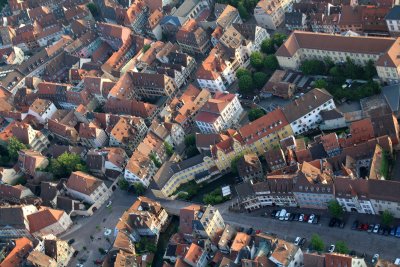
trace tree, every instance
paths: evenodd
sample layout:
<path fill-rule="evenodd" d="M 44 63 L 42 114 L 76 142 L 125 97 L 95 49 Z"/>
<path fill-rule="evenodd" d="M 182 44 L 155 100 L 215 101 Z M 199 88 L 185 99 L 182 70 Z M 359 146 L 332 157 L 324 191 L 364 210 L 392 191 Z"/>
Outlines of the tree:
<path fill-rule="evenodd" d="M 263 64 L 264 58 L 262 52 L 256 51 L 250 55 L 250 62 L 251 66 L 257 69 L 261 69 L 263 67 L 264 63 Z"/>
<path fill-rule="evenodd" d="M 337 252 L 343 254 L 348 254 L 349 252 L 349 250 L 346 244 L 342 241 L 337 241 L 335 244 L 335 252 Z"/>
<path fill-rule="evenodd" d="M 325 65 L 322 61 L 316 60 L 306 60 L 301 64 L 300 69 L 304 74 L 309 75 L 321 75 L 325 74 Z"/>
<path fill-rule="evenodd" d="M 282 33 L 277 32 L 277 33 L 274 34 L 272 40 L 273 38 L 274 44 L 276 47 L 280 47 L 284 42 L 287 38 L 287 35 Z"/>
<path fill-rule="evenodd" d="M 8 141 L 7 148 L 7 150 L 10 160 L 15 161 L 18 159 L 18 153 L 20 150 L 27 149 L 27 146 L 14 137 L 10 137 Z"/>
<path fill-rule="evenodd" d="M 189 134 L 185 136 L 184 142 L 186 147 L 193 146 L 197 145 L 196 144 L 196 138 L 194 134 Z"/>
<path fill-rule="evenodd" d="M 328 202 L 328 207 L 329 213 L 330 213 L 332 217 L 337 218 L 341 218 L 343 215 L 343 209 L 341 205 L 339 204 L 337 200 L 332 200 Z"/>
<path fill-rule="evenodd" d="M 164 146 L 166 150 L 166 153 L 169 157 L 173 155 L 174 151 L 173 146 L 166 141 L 164 141 Z"/>
<path fill-rule="evenodd" d="M 241 2 L 239 3 L 237 8 L 240 16 L 243 20 L 246 20 L 250 18 L 250 14 L 249 13 L 246 9 L 243 3 Z"/>
<path fill-rule="evenodd" d="M 383 212 L 381 216 L 381 221 L 384 226 L 389 226 L 393 223 L 394 219 L 394 217 L 392 213 L 390 211 L 386 210 L 384 211 Z"/>
<path fill-rule="evenodd" d="M 253 108 L 255 109 L 251 109 L 248 113 L 248 117 L 249 121 L 253 121 L 265 115 L 265 111 L 263 109 L 257 108 Z"/>
<path fill-rule="evenodd" d="M 96 17 L 100 14 L 99 13 L 97 6 L 93 3 L 89 3 L 88 2 L 87 7 L 91 13 L 92 15 L 92 16 Z"/>
<path fill-rule="evenodd" d="M 268 75 L 262 72 L 256 72 L 255 74 L 254 72 L 253 78 L 254 86 L 258 89 L 259 89 L 263 88 L 268 79 Z"/>
<path fill-rule="evenodd" d="M 79 155 L 72 153 L 64 152 L 64 153 L 60 155 L 57 159 L 52 159 L 48 167 L 48 171 L 50 171 L 55 177 L 56 178 L 61 178 L 70 176 L 71 173 L 75 171 L 81 171 L 86 172 L 88 171 L 86 166 Z"/>
<path fill-rule="evenodd" d="M 106 253 L 106 252 L 103 248 L 99 248 L 98 250 L 101 255 L 105 255 Z"/>
<path fill-rule="evenodd" d="M 197 146 L 190 146 L 186 148 L 186 154 L 188 158 L 193 157 L 199 154 L 200 154 L 200 153 L 196 147 Z"/>
<path fill-rule="evenodd" d="M 273 39 L 267 38 L 262 41 L 261 47 L 261 51 L 266 54 L 272 54 L 276 52 L 276 50 L 274 46 L 274 42 Z"/>
<path fill-rule="evenodd" d="M 127 191 L 129 187 L 129 183 L 123 178 L 122 178 L 118 180 L 118 185 L 121 190 Z"/>
<path fill-rule="evenodd" d="M 251 93 L 253 90 L 253 80 L 251 76 L 245 75 L 239 78 L 239 82 L 238 87 L 239 85 L 239 91 L 242 93 Z"/>
<path fill-rule="evenodd" d="M 147 188 L 141 183 L 139 182 L 134 182 L 132 185 L 134 191 L 138 196 L 139 194 L 139 196 L 144 194 Z"/>
<path fill-rule="evenodd" d="M 143 53 L 145 53 L 149 48 L 150 50 L 151 46 L 150 44 L 145 44 L 142 49 Z"/>
<path fill-rule="evenodd" d="M 323 241 L 319 235 L 315 234 L 313 234 L 310 241 L 312 248 L 316 251 L 320 252 L 324 250 L 325 245 Z"/>
<path fill-rule="evenodd" d="M 279 64 L 277 59 L 275 55 L 267 55 L 264 59 L 264 66 L 268 69 L 274 71 L 279 67 Z"/>
<path fill-rule="evenodd" d="M 236 72 L 236 77 L 239 78 L 242 76 L 246 75 L 251 76 L 251 72 L 248 70 L 244 68 L 239 68 Z"/>
<path fill-rule="evenodd" d="M 327 88 L 327 84 L 328 85 L 326 81 L 327 80 L 321 79 L 317 80 L 316 80 L 314 84 L 314 87 L 317 88 Z"/>
<path fill-rule="evenodd" d="M 375 64 L 372 60 L 369 60 L 365 66 L 364 67 L 363 74 L 364 72 L 364 79 L 369 80 L 373 79 L 373 77 L 377 75 Z"/>
<path fill-rule="evenodd" d="M 153 162 L 156 167 L 159 168 L 163 165 L 162 164 L 158 159 L 152 151 L 149 155 L 149 157 Z"/>

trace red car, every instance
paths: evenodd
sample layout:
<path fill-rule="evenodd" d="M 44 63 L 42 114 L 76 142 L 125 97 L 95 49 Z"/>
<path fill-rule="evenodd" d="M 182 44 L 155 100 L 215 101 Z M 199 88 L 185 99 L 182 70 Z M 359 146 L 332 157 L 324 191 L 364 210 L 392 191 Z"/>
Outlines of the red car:
<path fill-rule="evenodd" d="M 304 222 L 308 222 L 309 216 L 310 215 L 305 214 L 304 217 Z"/>
<path fill-rule="evenodd" d="M 368 224 L 363 224 L 362 229 L 363 231 L 367 231 L 369 226 Z"/>

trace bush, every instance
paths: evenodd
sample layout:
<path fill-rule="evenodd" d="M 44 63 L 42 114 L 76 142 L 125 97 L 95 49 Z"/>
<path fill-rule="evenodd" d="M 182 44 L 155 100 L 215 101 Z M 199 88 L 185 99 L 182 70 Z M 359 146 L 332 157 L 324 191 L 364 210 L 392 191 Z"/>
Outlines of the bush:
<path fill-rule="evenodd" d="M 226 201 L 228 198 L 222 196 L 222 192 L 221 188 L 218 188 L 216 189 L 210 193 L 205 195 L 203 198 L 203 202 L 206 204 L 215 205 Z"/>
<path fill-rule="evenodd" d="M 327 88 L 327 84 L 328 85 L 326 81 L 322 79 L 318 79 L 320 80 L 316 80 L 314 84 L 314 87 L 317 88 Z"/>
<path fill-rule="evenodd" d="M 253 81 L 252 77 L 247 75 L 244 75 L 239 78 L 239 84 L 238 82 L 239 90 L 240 92 L 246 94 L 251 93 L 253 90 L 254 84 L 253 86 Z"/>
<path fill-rule="evenodd" d="M 344 212 L 342 207 L 338 202 L 337 200 L 332 200 L 328 202 L 328 210 L 332 217 L 336 218 L 340 218 L 342 217 Z"/>
<path fill-rule="evenodd" d="M 255 74 L 254 72 L 253 79 L 254 85 L 257 89 L 261 89 L 264 86 L 268 79 L 268 77 L 265 73 L 261 72 L 256 72 Z"/>
<path fill-rule="evenodd" d="M 348 254 L 349 252 L 349 250 L 346 244 L 342 241 L 337 241 L 335 245 L 335 252 L 337 252 L 343 254 Z"/>

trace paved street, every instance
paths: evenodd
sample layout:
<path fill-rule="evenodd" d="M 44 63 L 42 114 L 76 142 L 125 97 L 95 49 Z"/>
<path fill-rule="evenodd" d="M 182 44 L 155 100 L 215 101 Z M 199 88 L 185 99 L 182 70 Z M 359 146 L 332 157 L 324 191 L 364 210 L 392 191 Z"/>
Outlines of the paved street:
<path fill-rule="evenodd" d="M 260 230 L 271 233 L 277 234 L 278 237 L 292 241 L 298 236 L 304 237 L 310 240 L 311 236 L 315 233 L 321 236 L 327 247 L 331 244 L 335 244 L 339 240 L 344 241 L 348 246 L 350 250 L 353 250 L 360 254 L 366 253 L 369 257 L 376 253 L 380 253 L 381 257 L 389 260 L 393 260 L 400 255 L 400 239 L 390 236 L 384 236 L 376 234 L 369 234 L 365 232 L 351 230 L 351 224 L 357 218 L 368 218 L 362 222 L 378 222 L 379 218 L 375 216 L 361 215 L 349 215 L 344 229 L 327 227 L 329 220 L 328 216 L 321 217 L 321 222 L 317 225 L 291 221 L 281 221 L 267 217 L 260 217 L 261 212 L 249 213 L 236 213 L 229 211 L 229 207 L 232 201 L 217 205 L 217 206 L 226 222 L 231 224 L 248 228 L 252 227 L 256 230 Z M 177 201 L 159 200 L 162 204 L 170 213 L 179 214 L 179 209 L 187 205 L 185 201 Z"/>
<path fill-rule="evenodd" d="M 73 246 L 75 249 L 80 251 L 76 258 L 71 262 L 71 266 L 75 266 L 79 259 L 85 259 L 84 266 L 93 266 L 93 262 L 97 259 L 101 259 L 102 257 L 98 250 L 99 248 L 108 249 L 114 240 L 113 234 L 114 228 L 121 214 L 132 205 L 136 198 L 136 196 L 130 193 L 117 189 L 110 199 L 112 202 L 112 206 L 108 208 L 104 205 L 90 217 L 80 217 L 74 219 L 74 226 L 65 234 L 60 237 L 65 240 L 75 239 Z M 104 235 L 105 229 L 111 229 L 112 233 L 108 236 L 109 242 L 106 240 L 106 236 Z M 90 240 L 90 236 L 93 236 L 93 241 Z M 86 250 L 82 249 L 86 246 Z"/>

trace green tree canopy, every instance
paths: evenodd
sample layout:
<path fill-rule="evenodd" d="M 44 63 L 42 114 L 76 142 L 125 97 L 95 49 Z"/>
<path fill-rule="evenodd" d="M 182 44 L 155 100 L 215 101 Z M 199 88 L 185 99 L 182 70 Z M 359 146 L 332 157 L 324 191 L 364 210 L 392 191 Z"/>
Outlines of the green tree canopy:
<path fill-rule="evenodd" d="M 277 69 L 278 69 L 279 65 L 278 61 L 275 55 L 267 55 L 264 59 L 264 66 L 268 69 L 274 71 Z"/>
<path fill-rule="evenodd" d="M 304 74 L 309 75 L 321 75 L 325 74 L 325 65 L 323 61 L 317 60 L 311 59 L 313 60 L 307 60 L 303 61 L 300 67 L 300 69 Z"/>
<path fill-rule="evenodd" d="M 196 145 L 196 138 L 194 134 L 190 134 L 186 135 L 184 140 L 185 144 L 186 147 Z"/>
<path fill-rule="evenodd" d="M 264 65 L 264 57 L 262 53 L 258 51 L 254 51 L 250 56 L 250 62 L 251 66 L 257 69 L 261 69 Z"/>
<path fill-rule="evenodd" d="M 387 210 L 386 210 L 382 213 L 381 217 L 381 221 L 384 226 L 389 226 L 393 223 L 394 219 L 394 217 L 392 213 Z"/>
<path fill-rule="evenodd" d="M 265 115 L 265 111 L 263 109 L 257 108 L 253 108 L 255 109 L 251 109 L 248 113 L 248 115 L 249 121 L 253 121 Z"/>
<path fill-rule="evenodd" d="M 251 72 L 248 70 L 244 68 L 239 68 L 236 72 L 236 77 L 239 78 L 242 76 L 246 75 L 251 76 Z"/>
<path fill-rule="evenodd" d="M 316 80 L 314 84 L 314 87 L 317 88 L 327 88 L 328 85 L 326 81 L 327 80 L 321 79 L 317 80 Z"/>
<path fill-rule="evenodd" d="M 164 141 L 164 146 L 166 150 L 166 153 L 169 157 L 173 155 L 174 151 L 173 146 L 166 141 Z"/>
<path fill-rule="evenodd" d="M 256 72 L 255 74 L 254 72 L 253 78 L 254 86 L 258 89 L 262 89 L 267 81 L 268 79 L 268 75 L 262 72 Z"/>
<path fill-rule="evenodd" d="M 337 252 L 343 254 L 348 254 L 349 252 L 349 250 L 346 244 L 344 243 L 346 242 L 341 241 L 337 241 L 335 244 L 335 252 Z"/>
<path fill-rule="evenodd" d="M 123 178 L 122 178 L 118 180 L 118 185 L 120 189 L 125 191 L 128 190 L 129 186 L 129 183 Z"/>
<path fill-rule="evenodd" d="M 97 6 L 93 3 L 89 3 L 88 2 L 87 7 L 93 16 L 95 17 L 99 15 L 99 12 Z"/>
<path fill-rule="evenodd" d="M 316 251 L 320 252 L 324 250 L 325 245 L 323 241 L 319 235 L 315 234 L 313 234 L 310 241 L 312 248 Z"/>
<path fill-rule="evenodd" d="M 243 3 L 244 2 L 240 2 L 237 7 L 240 17 L 244 20 L 246 20 L 250 18 L 250 14 L 249 13 L 245 7 Z"/>
<path fill-rule="evenodd" d="M 79 155 L 72 153 L 65 152 L 55 159 L 51 159 L 50 163 L 48 167 L 48 171 L 52 173 L 55 177 L 56 178 L 64 178 L 69 177 L 72 172 L 76 171 L 80 171 L 87 172 L 87 168 L 85 164 Z"/>
<path fill-rule="evenodd" d="M 272 54 L 276 52 L 276 50 L 274 46 L 274 42 L 273 39 L 267 38 L 263 40 L 261 46 L 261 51 L 265 53 L 266 54 Z"/>
<path fill-rule="evenodd" d="M 200 153 L 196 147 L 197 146 L 190 146 L 186 148 L 186 154 L 188 158 L 193 157 L 199 154 L 200 154 Z"/>
<path fill-rule="evenodd" d="M 254 85 L 253 84 L 253 80 L 251 76 L 247 75 L 244 75 L 239 78 L 239 82 L 238 87 L 239 85 L 239 91 L 242 93 L 251 93 L 253 90 Z"/>
<path fill-rule="evenodd" d="M 341 218 L 343 215 L 343 209 L 341 205 L 339 204 L 337 200 L 332 200 L 328 202 L 328 207 L 329 213 L 330 213 L 332 217 L 337 218 Z"/>
<path fill-rule="evenodd" d="M 287 35 L 286 34 L 277 32 L 277 33 L 274 34 L 272 38 L 274 42 L 274 44 L 278 47 L 280 47 L 284 42 L 287 38 Z"/>
<path fill-rule="evenodd" d="M 142 183 L 138 182 L 134 182 L 132 185 L 133 189 L 136 194 L 140 196 L 144 194 L 146 190 L 146 188 Z"/>
<path fill-rule="evenodd" d="M 18 153 L 20 150 L 27 149 L 27 146 L 14 137 L 10 137 L 8 141 L 7 148 L 8 154 L 11 161 L 16 161 L 18 158 Z"/>

